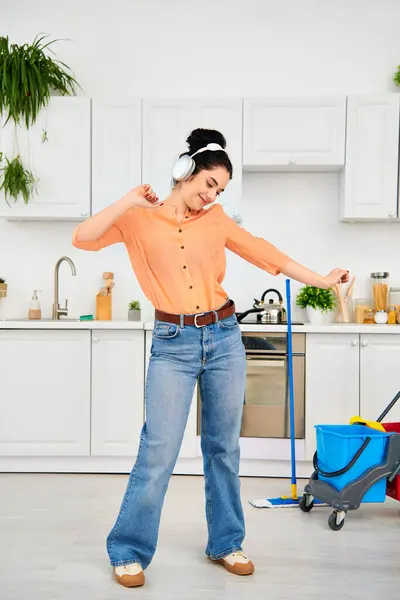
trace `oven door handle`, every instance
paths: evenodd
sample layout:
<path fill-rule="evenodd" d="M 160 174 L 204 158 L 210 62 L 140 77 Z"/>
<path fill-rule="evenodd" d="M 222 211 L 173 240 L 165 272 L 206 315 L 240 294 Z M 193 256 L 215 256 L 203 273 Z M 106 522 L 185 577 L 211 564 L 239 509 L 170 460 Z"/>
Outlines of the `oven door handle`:
<path fill-rule="evenodd" d="M 249 366 L 260 367 L 277 366 L 280 362 L 283 367 L 284 367 L 286 363 L 286 359 L 279 357 L 275 358 L 273 357 L 269 357 L 265 359 L 255 358 L 246 358 L 249 362 Z"/>

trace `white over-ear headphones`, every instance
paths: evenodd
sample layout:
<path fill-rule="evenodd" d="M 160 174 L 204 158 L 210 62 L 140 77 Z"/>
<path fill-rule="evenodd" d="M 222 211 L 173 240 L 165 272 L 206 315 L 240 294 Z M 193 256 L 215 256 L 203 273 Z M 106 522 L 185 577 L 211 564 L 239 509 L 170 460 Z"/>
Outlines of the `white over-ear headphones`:
<path fill-rule="evenodd" d="M 184 155 L 178 159 L 173 168 L 172 174 L 172 178 L 175 182 L 182 181 L 187 179 L 191 176 L 195 169 L 195 162 L 192 158 L 197 154 L 203 152 L 207 150 L 212 151 L 222 151 L 226 152 L 226 150 L 216 143 L 209 143 L 207 146 L 200 149 L 191 155 Z"/>

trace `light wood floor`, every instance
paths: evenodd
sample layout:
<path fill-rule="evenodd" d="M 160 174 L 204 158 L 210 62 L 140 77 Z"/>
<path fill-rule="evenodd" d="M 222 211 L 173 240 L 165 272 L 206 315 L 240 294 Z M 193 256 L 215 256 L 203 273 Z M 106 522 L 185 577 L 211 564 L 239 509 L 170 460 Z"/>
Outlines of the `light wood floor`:
<path fill-rule="evenodd" d="M 105 547 L 105 538 L 114 521 L 127 481 L 127 475 L 0 474 L 0 600 L 110 600 L 135 596 L 145 600 L 217 600 L 221 599 L 306 600 L 391 600 L 400 596 L 400 504 L 389 499 L 384 504 L 364 505 L 357 511 L 349 514 L 342 532 L 332 532 L 326 523 L 331 509 L 317 508 L 307 515 L 296 509 L 255 509 L 248 504 L 248 499 L 288 493 L 290 487 L 287 481 L 242 478 L 242 491 L 247 527 L 247 536 L 244 548 L 256 565 L 256 573 L 250 577 L 238 577 L 211 563 L 203 556 L 206 537 L 202 477 L 172 477 L 164 506 L 158 548 L 152 564 L 146 571 L 146 587 L 126 590 L 114 582 Z"/>

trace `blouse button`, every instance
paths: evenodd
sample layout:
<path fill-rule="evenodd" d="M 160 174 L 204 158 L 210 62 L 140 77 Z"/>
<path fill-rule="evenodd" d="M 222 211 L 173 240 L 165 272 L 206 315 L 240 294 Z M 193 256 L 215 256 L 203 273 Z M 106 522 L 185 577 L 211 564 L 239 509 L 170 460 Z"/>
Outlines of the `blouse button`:
<path fill-rule="evenodd" d="M 192 284 L 190 287 L 189 285 L 189 289 L 193 289 L 193 288 Z"/>
<path fill-rule="evenodd" d="M 183 269 L 186 269 L 188 267 L 184 266 L 183 265 Z"/>
<path fill-rule="evenodd" d="M 179 229 L 179 233 L 183 232 L 182 231 L 182 229 Z"/>
<path fill-rule="evenodd" d="M 200 307 L 198 306 L 196 306 L 196 309 L 200 309 Z"/>
<path fill-rule="evenodd" d="M 181 249 L 184 249 L 184 246 L 181 246 Z"/>

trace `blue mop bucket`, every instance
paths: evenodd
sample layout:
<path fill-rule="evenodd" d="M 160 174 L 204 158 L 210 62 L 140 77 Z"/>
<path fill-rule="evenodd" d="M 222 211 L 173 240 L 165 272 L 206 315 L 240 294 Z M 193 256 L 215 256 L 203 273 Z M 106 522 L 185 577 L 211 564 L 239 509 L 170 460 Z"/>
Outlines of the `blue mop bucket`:
<path fill-rule="evenodd" d="M 338 490 L 343 489 L 347 484 L 359 478 L 368 469 L 384 462 L 386 455 L 389 433 L 381 431 L 362 425 L 316 425 L 318 480 L 324 480 Z M 362 502 L 384 502 L 386 494 L 386 479 L 382 479 L 371 487 L 364 496 Z M 351 462 L 369 436 L 370 441 L 350 469 L 338 476 L 328 477 L 324 475 L 342 470 Z"/>

